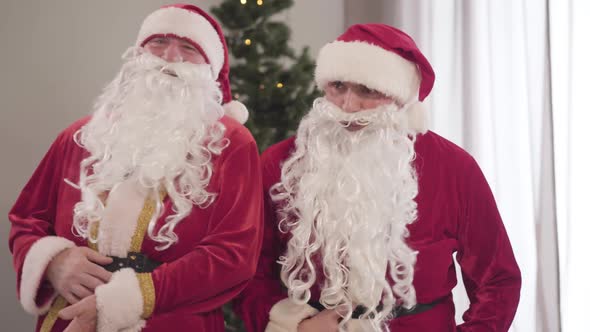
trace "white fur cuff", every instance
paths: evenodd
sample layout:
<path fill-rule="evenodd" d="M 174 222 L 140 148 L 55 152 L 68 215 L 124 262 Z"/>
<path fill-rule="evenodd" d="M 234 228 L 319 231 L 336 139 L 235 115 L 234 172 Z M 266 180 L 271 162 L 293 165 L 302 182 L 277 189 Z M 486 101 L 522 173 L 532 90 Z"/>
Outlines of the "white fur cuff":
<path fill-rule="evenodd" d="M 140 285 L 135 273 L 131 268 L 125 268 L 114 273 L 109 283 L 97 287 L 95 291 L 98 315 L 97 324 L 97 332 L 139 331 L 144 327 L 145 321 L 141 319 L 143 308 L 143 300 Z"/>
<path fill-rule="evenodd" d="M 76 246 L 73 242 L 65 238 L 56 236 L 46 236 L 36 241 L 30 248 L 25 258 L 22 271 L 20 287 L 20 301 L 24 309 L 29 313 L 36 315 L 41 315 L 47 312 L 53 300 L 58 295 L 55 293 L 46 301 L 39 306 L 36 301 L 38 290 L 48 265 L 54 257 L 64 250 Z"/>
<path fill-rule="evenodd" d="M 299 324 L 302 321 L 317 314 L 318 310 L 307 304 L 298 304 L 288 298 L 287 298 L 276 303 L 271 309 L 269 322 L 264 332 L 296 332 Z"/>

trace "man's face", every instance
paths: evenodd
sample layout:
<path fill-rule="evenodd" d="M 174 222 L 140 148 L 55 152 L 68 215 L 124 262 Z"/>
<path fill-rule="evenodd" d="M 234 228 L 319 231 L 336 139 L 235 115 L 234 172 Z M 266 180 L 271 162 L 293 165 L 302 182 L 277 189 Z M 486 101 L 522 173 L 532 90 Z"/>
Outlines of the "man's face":
<path fill-rule="evenodd" d="M 354 113 L 365 110 L 376 108 L 380 106 L 395 103 L 400 106 L 396 100 L 376 90 L 367 87 L 361 84 L 351 82 L 335 81 L 330 81 L 324 88 L 325 95 L 326 99 L 334 104 L 347 113 Z"/>
<path fill-rule="evenodd" d="M 195 64 L 206 64 L 207 62 L 202 53 L 192 43 L 180 38 L 172 36 L 155 37 L 148 41 L 144 46 L 145 49 L 152 54 L 170 63 L 181 62 L 189 62 Z"/>
<path fill-rule="evenodd" d="M 361 111 L 374 109 L 380 106 L 387 105 L 394 103 L 399 107 L 401 103 L 395 99 L 384 94 L 376 90 L 367 87 L 361 84 L 351 82 L 335 81 L 330 81 L 324 88 L 325 98 L 346 113 L 356 113 Z M 350 131 L 356 131 L 366 126 L 366 124 L 352 123 L 346 123 L 346 128 Z"/>

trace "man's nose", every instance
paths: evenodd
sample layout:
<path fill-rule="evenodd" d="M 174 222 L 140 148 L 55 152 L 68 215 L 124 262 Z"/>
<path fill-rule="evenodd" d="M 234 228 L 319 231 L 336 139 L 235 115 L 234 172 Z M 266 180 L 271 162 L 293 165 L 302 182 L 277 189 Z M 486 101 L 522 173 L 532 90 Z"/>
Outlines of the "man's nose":
<path fill-rule="evenodd" d="M 357 112 L 361 110 L 361 98 L 358 97 L 357 94 L 352 91 L 352 89 L 348 89 L 343 96 L 343 99 L 341 107 L 342 110 L 347 113 L 353 113 Z"/>
<path fill-rule="evenodd" d="M 172 63 L 181 62 L 183 61 L 182 55 L 177 45 L 173 44 L 171 44 L 166 47 L 163 54 L 161 58 L 168 62 Z"/>

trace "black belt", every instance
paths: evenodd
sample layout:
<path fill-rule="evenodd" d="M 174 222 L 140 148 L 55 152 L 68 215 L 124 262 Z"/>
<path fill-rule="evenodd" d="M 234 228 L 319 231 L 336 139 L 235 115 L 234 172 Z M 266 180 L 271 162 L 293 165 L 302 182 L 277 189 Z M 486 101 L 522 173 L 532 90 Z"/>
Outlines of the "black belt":
<path fill-rule="evenodd" d="M 118 257 L 110 256 L 113 260 L 113 262 L 107 265 L 102 266 L 109 272 L 114 272 L 124 268 L 131 268 L 137 273 L 150 273 L 163 263 L 152 260 L 145 255 L 141 253 L 137 252 L 129 252 L 126 258 L 122 258 Z"/>
<path fill-rule="evenodd" d="M 411 309 L 407 309 L 400 306 L 396 307 L 391 311 L 394 317 L 398 317 L 410 315 L 421 313 L 431 309 L 441 301 L 439 300 L 433 302 L 426 304 L 417 304 L 413 307 Z M 351 319 L 358 319 L 367 312 L 367 308 L 363 306 L 359 305 L 355 309 L 352 314 Z M 326 309 L 320 302 L 316 301 L 309 301 L 308 304 L 319 311 L 322 311 Z M 380 304 L 376 307 L 377 311 L 381 311 L 384 305 Z"/>

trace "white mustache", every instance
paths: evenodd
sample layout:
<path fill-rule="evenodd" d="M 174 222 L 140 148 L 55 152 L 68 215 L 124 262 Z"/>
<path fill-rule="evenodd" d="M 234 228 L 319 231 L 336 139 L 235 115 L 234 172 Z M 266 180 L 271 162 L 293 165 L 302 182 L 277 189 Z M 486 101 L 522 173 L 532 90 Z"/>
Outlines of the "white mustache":
<path fill-rule="evenodd" d="M 188 62 L 176 62 L 170 63 L 146 51 L 145 49 L 137 47 L 131 47 L 123 54 L 123 59 L 127 61 L 126 66 L 132 66 L 148 72 L 152 71 L 157 72 L 184 80 L 190 80 L 192 81 L 201 79 L 210 80 L 214 77 L 210 65 L 206 64 L 195 64 Z"/>
<path fill-rule="evenodd" d="M 344 127 L 348 127 L 356 125 L 365 127 L 372 124 L 379 125 L 382 121 L 383 118 L 386 113 L 400 112 L 400 108 L 394 104 L 383 105 L 372 109 L 369 109 L 353 113 L 347 113 L 337 106 L 322 96 L 314 101 L 314 109 L 321 109 L 320 118 L 323 120 L 337 122 L 341 123 Z"/>

